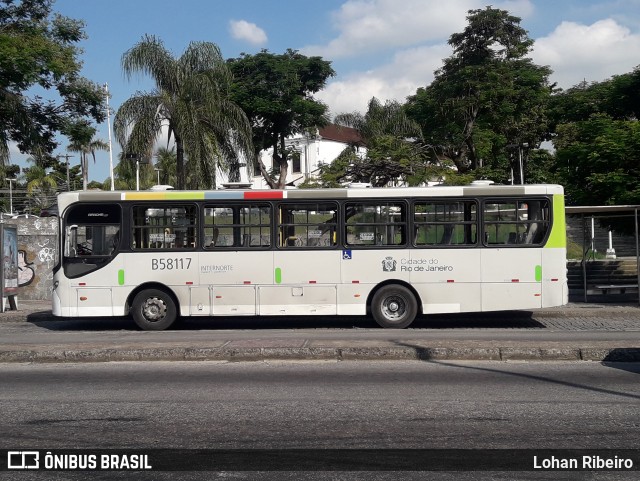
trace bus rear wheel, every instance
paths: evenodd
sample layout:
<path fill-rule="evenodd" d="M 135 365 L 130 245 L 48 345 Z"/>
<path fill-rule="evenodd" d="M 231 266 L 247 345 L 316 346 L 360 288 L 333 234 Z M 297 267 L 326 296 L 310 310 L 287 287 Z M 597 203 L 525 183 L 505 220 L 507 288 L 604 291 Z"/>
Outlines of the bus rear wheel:
<path fill-rule="evenodd" d="M 381 327 L 388 328 L 396 328 L 400 329 L 408 327 L 414 320 L 418 311 L 418 307 L 416 299 L 412 292 L 406 287 L 399 285 L 388 285 L 382 287 L 374 294 L 371 304 L 371 312 L 374 319 Z"/>
<path fill-rule="evenodd" d="M 132 309 L 132 316 L 135 322 L 141 329 L 157 331 L 167 329 L 174 323 L 177 318 L 177 310 L 176 305 L 173 299 L 167 292 L 157 289 L 147 289 L 138 293 L 133 300 Z"/>

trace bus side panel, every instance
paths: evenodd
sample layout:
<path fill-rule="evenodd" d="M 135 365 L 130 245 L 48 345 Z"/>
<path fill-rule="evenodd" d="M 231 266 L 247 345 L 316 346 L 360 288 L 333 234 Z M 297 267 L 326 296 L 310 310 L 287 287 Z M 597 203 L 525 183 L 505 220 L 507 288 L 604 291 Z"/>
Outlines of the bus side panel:
<path fill-rule="evenodd" d="M 264 286 L 259 286 L 258 290 L 259 306 L 261 315 L 302 315 L 306 314 L 325 315 L 333 315 L 337 314 L 337 285 L 308 285 Z"/>
<path fill-rule="evenodd" d="M 543 259 L 542 270 L 542 280 L 543 284 L 542 299 L 542 307 L 552 307 L 564 305 L 568 303 L 568 288 L 567 281 L 566 252 L 566 248 L 545 248 L 542 252 Z"/>
<path fill-rule="evenodd" d="M 68 283 L 68 293 L 67 304 L 70 308 L 69 316 L 76 317 L 120 316 L 124 314 L 125 299 L 120 302 L 122 289 L 119 282 L 120 275 L 124 261 L 123 255 L 119 255 L 104 267 L 79 278 L 67 280 L 65 277 L 61 282 Z"/>
<path fill-rule="evenodd" d="M 477 311 L 481 309 L 480 264 L 480 249 L 413 249 L 411 253 L 410 261 L 403 259 L 401 267 L 410 271 L 410 277 L 411 283 L 418 293 L 422 302 L 422 310 L 424 314 Z"/>
<path fill-rule="evenodd" d="M 287 315 L 306 314 L 335 315 L 337 311 L 337 285 L 340 280 L 340 251 L 334 250 L 301 251 L 301 250 L 279 250 L 274 253 L 271 286 L 259 286 L 258 291 L 259 315 Z"/>
<path fill-rule="evenodd" d="M 343 284 L 356 284 L 358 283 L 375 284 L 392 279 L 399 279 L 410 283 L 410 271 L 406 269 L 407 261 L 411 257 L 410 250 L 397 250 L 393 249 L 379 250 L 355 250 L 343 249 L 340 265 L 341 279 Z"/>
<path fill-rule="evenodd" d="M 487 248 L 482 250 L 482 311 L 541 308 L 542 296 L 542 281 L 540 274 L 542 267 L 542 249 L 536 248 Z"/>
<path fill-rule="evenodd" d="M 199 256 L 199 286 L 211 286 L 211 299 L 212 305 L 210 311 L 213 315 L 255 315 L 257 311 L 257 285 L 273 285 L 273 251 L 214 251 L 201 252 Z M 191 306 L 191 312 L 202 312 L 199 305 Z"/>
<path fill-rule="evenodd" d="M 113 309 L 112 288 L 76 288 L 77 315 L 80 317 L 113 316 Z"/>
<path fill-rule="evenodd" d="M 244 285 L 240 286 L 213 286 L 212 292 L 213 294 L 213 315 L 255 315 L 257 311 L 256 286 L 250 285 Z"/>

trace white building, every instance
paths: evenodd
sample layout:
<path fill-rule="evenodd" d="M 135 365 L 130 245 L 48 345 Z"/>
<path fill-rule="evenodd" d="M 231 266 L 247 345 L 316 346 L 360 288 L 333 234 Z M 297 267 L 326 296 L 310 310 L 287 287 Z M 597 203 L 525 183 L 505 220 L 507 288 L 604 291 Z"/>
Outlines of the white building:
<path fill-rule="evenodd" d="M 360 154 L 365 152 L 362 139 L 356 129 L 329 124 L 328 126 L 318 129 L 316 135 L 302 134 L 290 137 L 285 142 L 286 148 L 291 148 L 295 153 L 289 157 L 286 183 L 287 187 L 294 187 L 318 174 L 319 167 L 330 163 L 337 158 L 342 151 L 348 146 L 354 146 Z M 241 182 L 248 184 L 254 189 L 268 189 L 269 187 L 262 176 L 258 167 L 254 166 L 254 176 L 249 178 L 245 169 L 241 169 Z M 268 171 L 273 168 L 273 162 L 272 149 L 260 152 L 261 159 Z M 227 176 L 219 172 L 220 185 L 226 182 Z"/>

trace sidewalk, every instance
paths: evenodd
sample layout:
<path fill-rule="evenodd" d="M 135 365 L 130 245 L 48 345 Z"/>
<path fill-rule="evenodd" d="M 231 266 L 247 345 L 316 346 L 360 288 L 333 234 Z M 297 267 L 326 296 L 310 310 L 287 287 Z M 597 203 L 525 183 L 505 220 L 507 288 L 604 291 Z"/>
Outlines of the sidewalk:
<path fill-rule="evenodd" d="M 570 304 L 559 308 L 450 316 L 428 316 L 416 322 L 416 327 L 404 330 L 380 329 L 364 318 L 334 318 L 314 319 L 259 318 L 187 319 L 184 327 L 162 332 L 138 331 L 130 319 L 82 320 L 61 320 L 52 317 L 49 301 L 19 301 L 18 310 L 0 313 L 0 362 L 82 362 L 176 360 L 252 361 L 313 360 L 335 361 L 348 360 L 407 360 L 428 361 L 461 360 L 524 361 L 594 361 L 619 362 L 640 361 L 640 308 L 635 304 Z"/>

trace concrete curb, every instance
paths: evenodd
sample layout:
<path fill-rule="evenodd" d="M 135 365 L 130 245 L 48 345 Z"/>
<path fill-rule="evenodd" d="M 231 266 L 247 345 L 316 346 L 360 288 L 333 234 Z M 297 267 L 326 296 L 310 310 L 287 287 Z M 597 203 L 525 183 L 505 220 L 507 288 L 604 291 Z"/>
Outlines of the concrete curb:
<path fill-rule="evenodd" d="M 431 361 L 453 360 L 476 361 L 582 361 L 613 362 L 640 362 L 640 348 L 597 348 L 593 347 L 573 348 L 513 347 L 471 347 L 459 348 L 437 347 L 432 348 L 426 347 L 415 348 L 407 347 L 372 347 L 323 348 L 325 347 L 299 348 L 244 348 L 168 347 L 115 349 L 111 348 L 71 349 L 60 348 L 36 350 L 0 350 L 0 362 L 9 363 L 26 363 L 104 362 L 127 361 L 207 361 L 252 362 L 300 360 L 351 361 L 371 361 L 396 360 Z"/>

